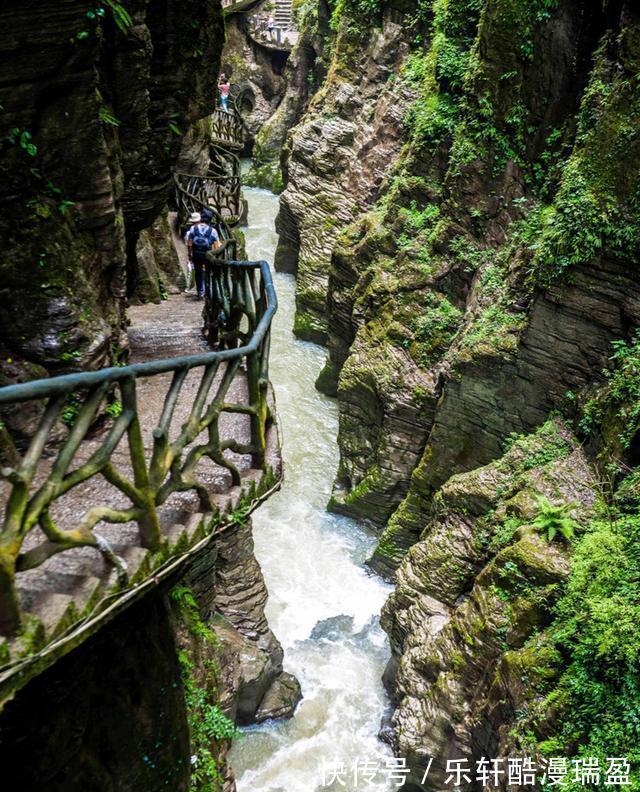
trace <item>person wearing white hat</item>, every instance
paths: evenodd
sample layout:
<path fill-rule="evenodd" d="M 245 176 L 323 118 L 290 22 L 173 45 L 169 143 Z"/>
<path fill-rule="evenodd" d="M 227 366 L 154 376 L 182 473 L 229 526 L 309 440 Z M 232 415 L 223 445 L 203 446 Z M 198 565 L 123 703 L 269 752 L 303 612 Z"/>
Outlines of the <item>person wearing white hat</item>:
<path fill-rule="evenodd" d="M 204 279 L 206 256 L 212 249 L 217 249 L 220 245 L 217 231 L 210 225 L 202 221 L 200 213 L 194 211 L 190 216 L 189 221 L 191 227 L 186 234 L 185 238 L 188 254 L 188 258 L 194 270 L 198 299 L 203 299 L 205 290 Z"/>
<path fill-rule="evenodd" d="M 194 271 L 193 263 L 189 255 L 187 261 L 186 286 L 184 293 L 187 294 L 192 291 L 192 278 Z M 188 219 L 188 227 L 184 237 L 184 243 L 188 248 L 188 242 L 187 235 L 193 224 L 201 220 L 201 215 L 197 212 L 193 212 Z"/>

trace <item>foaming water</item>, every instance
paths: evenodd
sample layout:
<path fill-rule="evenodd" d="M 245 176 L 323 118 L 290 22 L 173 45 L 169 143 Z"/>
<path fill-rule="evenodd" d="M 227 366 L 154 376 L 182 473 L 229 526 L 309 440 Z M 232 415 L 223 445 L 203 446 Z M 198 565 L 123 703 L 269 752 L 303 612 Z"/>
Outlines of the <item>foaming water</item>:
<path fill-rule="evenodd" d="M 230 756 L 239 792 L 309 792 L 332 789 L 381 791 L 393 788 L 382 771 L 369 783 L 353 781 L 353 769 L 357 760 L 383 765 L 392 753 L 376 737 L 387 702 L 380 678 L 390 651 L 377 619 L 390 588 L 362 567 L 376 540 L 357 522 L 325 512 L 338 462 L 336 403 L 315 391 L 314 382 L 324 362 L 325 351 L 316 345 L 296 340 L 292 334 L 295 285 L 293 276 L 275 273 L 279 306 L 272 332 L 270 376 L 275 388 L 279 419 L 284 441 L 285 486 L 271 498 L 253 515 L 256 552 L 269 592 L 266 617 L 285 650 L 285 668 L 300 680 L 304 697 L 293 719 L 250 727 L 234 744 Z M 248 258 L 273 261 L 277 237 L 274 226 L 278 198 L 266 190 L 244 189 L 249 203 L 249 228 L 245 229 Z M 345 764 L 344 785 L 331 781 L 330 767 L 336 762 Z"/>

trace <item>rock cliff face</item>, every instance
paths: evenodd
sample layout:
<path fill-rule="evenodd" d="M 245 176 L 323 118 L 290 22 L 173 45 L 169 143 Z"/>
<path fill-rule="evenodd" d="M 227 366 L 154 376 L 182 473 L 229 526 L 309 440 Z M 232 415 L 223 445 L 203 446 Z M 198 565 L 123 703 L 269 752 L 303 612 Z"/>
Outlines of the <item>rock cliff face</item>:
<path fill-rule="evenodd" d="M 298 325 L 306 323 L 307 289 L 315 294 L 316 317 L 327 299 L 330 359 L 318 385 L 339 397 L 341 466 L 334 507 L 388 525 L 373 565 L 390 574 L 421 530 L 433 493 L 451 473 L 484 464 L 499 455 L 506 435 L 534 430 L 552 408 L 564 406 L 565 396 L 600 378 L 613 342 L 639 321 L 636 299 L 638 146 L 629 130 L 637 117 L 636 99 L 629 87 L 638 69 L 636 16 L 624 4 L 614 13 L 590 13 L 586 5 L 560 3 L 527 21 L 512 3 L 477 3 L 475 19 L 454 3 L 434 16 L 426 53 L 411 53 L 399 81 L 419 91 L 403 130 L 408 144 L 389 177 L 379 205 L 326 247 L 333 255 L 328 287 L 317 266 L 309 279 L 302 247 Z M 341 183 L 330 172 L 322 194 Z M 305 246 L 318 245 L 318 231 L 305 235 Z M 282 218 L 290 213 L 289 191 L 283 194 Z M 290 164 L 292 186 L 296 179 L 295 143 Z M 307 144 L 316 161 L 323 146 Z M 313 142 L 312 129 L 303 125 L 304 140 Z M 329 112 L 330 98 L 317 111 Z"/>
<path fill-rule="evenodd" d="M 296 19 L 297 37 L 293 45 L 287 42 L 281 45 L 266 43 L 252 32 L 246 14 L 261 13 L 259 6 L 249 7 L 247 13 L 235 13 L 227 16 L 227 34 L 222 59 L 222 68 L 230 78 L 245 122 L 246 150 L 252 157 L 251 167 L 244 177 L 245 183 L 279 192 L 283 189 L 283 152 L 290 129 L 297 124 L 313 94 L 318 88 L 327 71 L 323 56 L 326 44 L 331 34 L 328 26 L 329 8 L 326 0 L 313 0 L 300 6 Z"/>
<path fill-rule="evenodd" d="M 15 778 L 24 791 L 34 792 L 44 788 L 64 792 L 87 790 L 159 790 L 168 788 L 181 792 L 189 790 L 190 763 L 189 732 L 179 667 L 169 608 L 161 597 L 151 596 L 141 602 L 95 637 L 29 684 L 4 708 L 0 720 L 0 753 L 5 779 Z"/>
<path fill-rule="evenodd" d="M 326 0 L 315 0 L 302 6 L 297 19 L 298 37 L 287 60 L 284 70 L 285 91 L 275 111 L 261 127 L 255 137 L 252 153 L 253 161 L 248 177 L 250 182 L 280 192 L 287 177 L 286 167 L 288 138 L 290 130 L 298 123 L 311 98 L 324 79 L 327 67 L 325 55 L 331 35 L 329 27 L 329 8 Z"/>
<path fill-rule="evenodd" d="M 235 92 L 241 100 L 241 108 L 245 125 L 247 149 L 250 151 L 256 135 L 265 122 L 271 117 L 281 101 L 286 88 L 284 69 L 288 55 L 286 51 L 275 52 L 251 36 L 247 26 L 246 17 L 242 14 L 233 14 L 227 18 L 225 47 L 222 54 L 221 67 L 232 83 Z"/>
<path fill-rule="evenodd" d="M 291 137 L 288 186 L 281 198 L 279 266 L 299 273 L 297 333 L 328 345 L 329 358 L 317 386 L 339 398 L 341 462 L 331 509 L 365 518 L 384 530 L 370 564 L 399 585 L 382 617 L 394 650 L 386 680 L 396 701 L 395 748 L 410 761 L 415 789 L 442 789 L 447 758 L 518 755 L 564 755 L 584 744 L 614 747 L 613 732 L 593 726 L 568 714 L 582 683 L 607 688 L 590 714 L 594 723 L 615 698 L 610 685 L 627 661 L 602 673 L 584 664 L 565 637 L 578 641 L 570 608 L 596 613 L 598 606 L 582 575 L 601 533 L 627 565 L 621 538 L 635 507 L 625 500 L 637 484 L 638 414 L 634 363 L 640 312 L 638 293 L 640 162 L 639 126 L 640 16 L 634 4 L 519 0 L 431 3 L 404 18 L 403 49 L 383 48 L 396 77 L 378 84 L 373 127 L 368 102 L 357 104 L 370 76 L 371 42 L 348 54 L 338 46 L 326 82 Z M 357 0 L 342 5 L 342 29 L 366 30 L 371 23 Z M 550 541 L 546 530 L 553 511 L 567 515 L 574 541 Z M 393 144 L 380 146 L 374 122 L 392 92 L 397 116 L 384 117 Z M 383 24 L 360 42 L 387 35 L 399 13 L 380 3 Z M 385 171 L 371 164 L 364 138 L 385 155 Z M 551 414 L 563 414 L 566 424 L 548 423 Z M 435 757 L 430 778 L 423 780 L 429 757 Z M 367 199 L 357 206 L 353 186 Z M 358 77 L 348 70 L 361 57 Z"/>
<path fill-rule="evenodd" d="M 34 1 L 3 8 L 0 41 L 1 76 L 0 82 L 2 166 L 0 196 L 4 250 L 2 273 L 4 295 L 0 331 L 13 362 L 23 359 L 51 370 L 98 367 L 117 357 L 121 350 L 127 282 L 134 291 L 139 281 L 137 254 L 149 257 L 149 238 L 137 245 L 140 233 L 151 227 L 166 207 L 173 166 L 181 145 L 182 132 L 210 111 L 224 33 L 219 3 L 169 2 L 158 7 L 143 0 L 132 0 L 124 7 L 114 1 L 92 10 L 84 3 L 68 0 L 56 5 L 55 13 Z"/>
<path fill-rule="evenodd" d="M 18 778 L 24 791 L 46 788 L 70 792 L 92 789 L 143 790 L 235 790 L 232 771 L 224 760 L 235 726 L 291 715 L 301 696 L 298 681 L 282 671 L 282 649 L 267 624 L 263 609 L 268 595 L 254 555 L 250 521 L 227 532 L 196 560 L 168 592 L 153 592 L 16 694 L 0 713 L 0 755 L 5 778 Z M 44 705 L 48 717 L 41 718 Z"/>
<path fill-rule="evenodd" d="M 567 545 L 548 543 L 531 524 L 537 512 L 536 496 L 573 504 L 572 516 L 583 525 L 593 516 L 595 478 L 576 440 L 559 421 L 544 424 L 537 434 L 517 441 L 502 459 L 469 473 L 454 475 L 436 493 L 421 539 L 409 551 L 398 572 L 397 588 L 385 606 L 382 622 L 391 639 L 393 658 L 387 670 L 387 679 L 398 705 L 393 719 L 397 752 L 409 760 L 416 785 L 433 790 L 445 784 L 447 760 L 464 757 L 474 762 L 485 756 L 502 758 L 513 754 L 509 733 L 532 691 L 528 675 L 545 675 L 549 663 L 548 646 L 542 646 L 540 633 L 551 621 L 555 603 L 570 570 Z M 421 784 L 430 757 L 434 758 L 427 781 Z"/>
<path fill-rule="evenodd" d="M 238 724 L 243 725 L 275 717 L 287 717 L 291 715 L 300 697 L 300 686 L 294 678 L 282 671 L 283 651 L 279 642 L 269 627 L 264 612 L 268 594 L 259 564 L 255 558 L 251 522 L 249 521 L 221 537 L 215 548 L 215 559 L 203 559 L 199 567 L 191 570 L 185 582 L 192 588 L 203 622 L 209 623 L 224 650 L 227 661 L 220 665 L 229 681 L 227 685 L 221 686 L 225 712 Z"/>
<path fill-rule="evenodd" d="M 386 16 L 382 28 L 374 32 L 364 49 L 356 48 L 351 34 L 345 31 L 338 36 L 332 61 L 324 85 L 314 97 L 306 114 L 291 136 L 286 167 L 287 186 L 281 198 L 278 226 L 280 237 L 275 263 L 278 270 L 297 273 L 296 316 L 294 331 L 299 337 L 324 343 L 327 338 L 325 306 L 330 258 L 337 231 L 378 198 L 383 179 L 390 163 L 397 155 L 402 144 L 402 120 L 413 92 L 398 87 L 391 77 L 399 68 L 408 50 L 402 28 Z"/>

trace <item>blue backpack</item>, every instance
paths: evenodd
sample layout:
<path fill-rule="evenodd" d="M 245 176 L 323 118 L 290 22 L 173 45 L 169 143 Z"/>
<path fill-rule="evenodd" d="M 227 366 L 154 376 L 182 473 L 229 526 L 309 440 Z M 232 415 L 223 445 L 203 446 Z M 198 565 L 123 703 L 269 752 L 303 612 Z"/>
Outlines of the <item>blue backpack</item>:
<path fill-rule="evenodd" d="M 192 247 L 194 252 L 201 253 L 206 253 L 212 250 L 214 238 L 212 227 L 201 223 L 199 223 L 194 226 L 194 234 L 192 238 Z"/>

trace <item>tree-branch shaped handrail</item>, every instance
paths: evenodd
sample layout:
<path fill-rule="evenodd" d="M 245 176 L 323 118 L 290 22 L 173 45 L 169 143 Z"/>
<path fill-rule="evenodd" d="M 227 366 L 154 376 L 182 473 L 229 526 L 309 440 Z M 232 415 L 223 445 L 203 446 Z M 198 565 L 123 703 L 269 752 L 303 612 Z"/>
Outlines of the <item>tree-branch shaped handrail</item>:
<path fill-rule="evenodd" d="M 218 175 L 210 175 L 202 176 L 179 172 L 175 174 L 178 185 L 199 202 L 220 214 L 229 225 L 236 225 L 240 219 L 242 209 L 241 188 L 241 181 L 239 176 Z"/>
<path fill-rule="evenodd" d="M 19 463 L 0 469 L 0 474 L 10 485 L 0 537 L 0 634 L 13 634 L 21 625 L 20 601 L 15 586 L 17 574 L 40 565 L 57 553 L 84 545 L 97 548 L 109 562 L 118 566 L 118 558 L 94 530 L 96 524 L 137 522 L 141 546 L 156 552 L 163 544 L 157 510 L 174 492 L 196 491 L 203 511 L 214 510 L 210 494 L 196 473 L 197 463 L 205 456 L 228 471 L 233 484 L 240 484 L 240 472 L 224 451 L 251 455 L 252 467 L 265 469 L 266 431 L 269 418 L 266 395 L 268 371 L 269 330 L 277 303 L 268 263 L 216 259 L 212 256 L 207 266 L 207 290 L 224 296 L 232 320 L 226 328 L 224 350 L 42 379 L 0 388 L 0 406 L 45 400 L 39 425 Z M 51 509 L 68 491 L 100 475 L 128 502 L 123 506 L 96 503 L 91 505 L 73 530 L 64 530 L 56 524 Z M 145 448 L 138 407 L 138 380 L 173 372 L 149 450 Z M 102 438 L 87 447 L 91 452 L 87 459 L 77 459 L 113 391 L 117 389 L 122 409 Z M 200 383 L 187 419 L 172 437 L 171 429 L 181 390 L 190 371 L 201 370 Z M 222 413 L 238 413 L 250 416 L 250 442 L 233 437 L 222 438 L 219 420 Z M 61 417 L 70 395 L 77 399 L 84 393 L 75 421 L 56 451 L 53 463 L 43 461 L 62 428 Z M 242 365 L 246 367 L 247 401 L 230 398 L 230 388 Z M 24 549 L 25 539 L 38 527 L 42 533 L 41 540 Z M 124 466 L 114 456 L 125 444 L 127 460 Z M 38 474 L 46 464 L 46 479 L 40 483 Z"/>
<path fill-rule="evenodd" d="M 228 110 L 224 110 L 221 108 L 216 108 L 211 115 L 211 136 L 212 142 L 227 147 L 241 149 L 244 144 L 244 136 L 243 132 L 244 126 L 242 118 L 234 103 L 231 103 Z"/>

